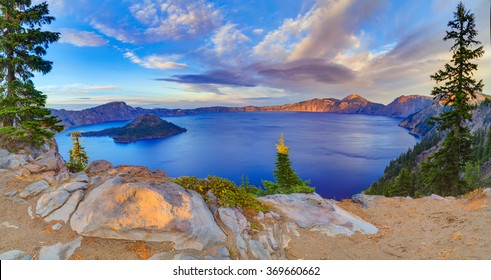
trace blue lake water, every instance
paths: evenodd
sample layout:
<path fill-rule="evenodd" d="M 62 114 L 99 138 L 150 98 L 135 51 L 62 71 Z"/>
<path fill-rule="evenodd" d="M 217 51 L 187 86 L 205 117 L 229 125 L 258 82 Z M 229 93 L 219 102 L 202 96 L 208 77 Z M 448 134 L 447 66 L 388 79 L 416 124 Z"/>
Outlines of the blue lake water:
<path fill-rule="evenodd" d="M 272 112 L 261 112 L 257 113 L 218 113 L 177 117 L 169 117 L 164 119 L 186 128 L 187 132 L 170 138 L 146 140 L 128 144 L 117 144 L 109 137 L 85 137 L 81 139 L 90 160 L 105 159 L 116 165 L 142 165 L 150 168 L 163 170 L 173 177 L 186 175 L 202 177 L 209 175 L 215 175 L 228 178 L 240 184 L 242 176 L 247 176 L 252 184 L 261 186 L 261 180 L 272 180 L 276 153 L 275 145 L 280 137 L 280 133 L 284 133 L 286 145 L 290 146 L 290 157 L 293 167 L 303 180 L 310 179 L 317 192 L 324 197 L 340 199 L 348 197 L 365 189 L 382 175 L 387 164 L 419 141 L 398 125 L 401 120 L 380 116 L 322 113 Z M 72 144 L 68 133 L 72 131 L 96 131 L 111 127 L 119 127 L 129 123 L 125 121 L 99 124 L 73 128 L 56 135 L 61 153 L 66 160 Z"/>

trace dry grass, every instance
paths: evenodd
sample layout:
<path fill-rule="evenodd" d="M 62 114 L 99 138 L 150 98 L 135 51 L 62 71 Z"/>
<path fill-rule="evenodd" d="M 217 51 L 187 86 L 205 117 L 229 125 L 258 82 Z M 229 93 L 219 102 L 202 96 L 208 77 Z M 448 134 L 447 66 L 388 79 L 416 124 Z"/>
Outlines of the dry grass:
<path fill-rule="evenodd" d="M 485 193 L 483 188 L 479 188 L 465 195 L 466 201 L 464 207 L 465 210 L 470 211 L 477 211 L 486 208 L 486 193 Z"/>
<path fill-rule="evenodd" d="M 479 188 L 474 190 L 473 191 L 466 194 L 463 196 L 469 201 L 470 201 L 478 199 L 485 198 L 486 197 L 486 193 L 485 193 L 483 188 Z"/>

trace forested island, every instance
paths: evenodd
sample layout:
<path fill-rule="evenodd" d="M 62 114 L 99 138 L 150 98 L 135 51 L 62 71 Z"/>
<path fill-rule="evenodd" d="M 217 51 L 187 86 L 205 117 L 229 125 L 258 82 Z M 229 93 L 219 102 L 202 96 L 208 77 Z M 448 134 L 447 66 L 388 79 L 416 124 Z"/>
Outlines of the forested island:
<path fill-rule="evenodd" d="M 131 143 L 140 140 L 148 139 L 165 138 L 179 134 L 187 131 L 186 129 L 178 126 L 170 122 L 168 122 L 155 115 L 144 114 L 146 115 L 142 115 L 123 127 L 117 128 L 111 128 L 100 131 L 88 132 L 81 133 L 81 136 L 89 137 L 100 136 L 111 136 L 116 143 Z"/>

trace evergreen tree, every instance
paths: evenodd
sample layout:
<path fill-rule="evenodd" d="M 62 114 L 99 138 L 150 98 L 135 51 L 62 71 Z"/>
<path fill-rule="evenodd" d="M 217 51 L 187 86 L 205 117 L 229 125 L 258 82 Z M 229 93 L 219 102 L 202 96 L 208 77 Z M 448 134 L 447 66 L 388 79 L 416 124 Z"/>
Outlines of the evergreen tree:
<path fill-rule="evenodd" d="M 42 59 L 45 54 L 49 44 L 55 42 L 59 39 L 59 33 L 46 31 L 41 31 L 41 26 L 50 23 L 55 19 L 49 15 L 48 3 L 31 6 L 31 0 L 0 0 L 0 114 L 0 135 L 13 140 L 20 140 L 39 145 L 53 137 L 54 133 L 61 131 L 63 127 L 56 123 L 60 122 L 54 117 L 50 116 L 50 111 L 45 106 L 47 97 L 37 90 L 31 80 L 34 76 L 33 72 L 48 73 L 52 68 L 52 62 Z"/>
<path fill-rule="evenodd" d="M 88 157 L 83 146 L 81 146 L 79 139 L 81 135 L 81 133 L 77 132 L 71 132 L 73 148 L 69 151 L 70 156 L 69 161 L 67 164 L 68 168 L 73 172 L 78 172 L 83 171 L 86 167 L 88 163 Z"/>
<path fill-rule="evenodd" d="M 482 80 L 478 82 L 473 78 L 473 72 L 477 70 L 477 65 L 471 61 L 480 57 L 485 53 L 482 46 L 472 49 L 481 43 L 475 39 L 477 34 L 474 15 L 460 2 L 454 15 L 454 19 L 447 24 L 451 31 L 446 31 L 445 41 L 453 39 L 454 43 L 451 49 L 453 55 L 450 63 L 445 64 L 444 68 L 430 77 L 438 83 L 432 92 L 433 97 L 450 108 L 438 117 L 431 118 L 439 124 L 439 130 L 448 132 L 441 148 L 430 157 L 422 166 L 428 176 L 425 181 L 433 192 L 443 195 L 458 195 L 465 192 L 465 183 L 460 177 L 466 163 L 471 157 L 472 136 L 465 123 L 472 120 L 470 99 L 476 98 L 475 93 L 482 91 L 483 85 Z"/>
<path fill-rule="evenodd" d="M 277 152 L 277 160 L 275 164 L 276 168 L 274 171 L 275 182 L 263 181 L 266 190 L 266 194 L 277 194 L 275 193 L 287 194 L 301 192 L 307 193 L 314 192 L 314 188 L 308 186 L 311 182 L 308 180 L 303 182 L 292 168 L 288 153 L 289 147 L 285 145 L 284 137 L 282 133 L 278 144 L 276 144 Z"/>

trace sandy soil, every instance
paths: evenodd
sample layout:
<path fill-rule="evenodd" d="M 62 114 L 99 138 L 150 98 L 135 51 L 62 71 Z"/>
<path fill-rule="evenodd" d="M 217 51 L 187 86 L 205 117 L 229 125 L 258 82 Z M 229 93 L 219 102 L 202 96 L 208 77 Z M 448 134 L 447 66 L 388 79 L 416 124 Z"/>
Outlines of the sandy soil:
<path fill-rule="evenodd" d="M 341 201 L 339 205 L 378 227 L 379 233 L 372 235 L 357 234 L 350 237 L 343 236 L 329 237 L 322 234 L 305 230 L 301 232 L 301 238 L 294 238 L 287 251 L 287 258 L 292 259 L 319 259 L 323 260 L 336 259 L 478 259 L 491 259 L 491 196 L 478 195 L 471 198 L 436 200 L 426 198 L 416 199 L 394 198 L 382 198 L 369 208 L 364 208 L 360 205 L 349 200 Z"/>
<path fill-rule="evenodd" d="M 357 234 L 350 237 L 343 236 L 329 237 L 320 233 L 301 230 L 301 238 L 293 237 L 287 249 L 287 258 L 293 259 L 491 259 L 491 197 L 483 195 L 470 198 L 438 200 L 427 199 L 380 198 L 371 208 L 364 208 L 360 205 L 349 200 L 340 201 L 339 205 L 378 227 L 379 233 L 372 235 Z M 70 229 L 69 225 L 64 225 L 58 232 L 50 229 L 55 222 L 49 224 L 40 218 L 31 219 L 27 210 L 30 205 L 34 209 L 38 197 L 27 199 L 25 204 L 12 205 L 13 198 L 5 197 L 3 193 L 24 188 L 28 183 L 15 180 L 8 181 L 0 180 L 0 252 L 17 249 L 32 255 L 35 260 L 41 247 L 59 242 L 66 243 L 77 238 L 77 234 Z M 172 245 L 168 242 L 144 242 L 102 239 L 98 238 L 84 238 L 81 245 L 75 252 L 71 259 L 146 259 L 158 252 L 172 252 Z M 183 252 L 198 256 L 210 255 L 218 248 L 211 248 L 202 252 L 191 250 Z"/>

